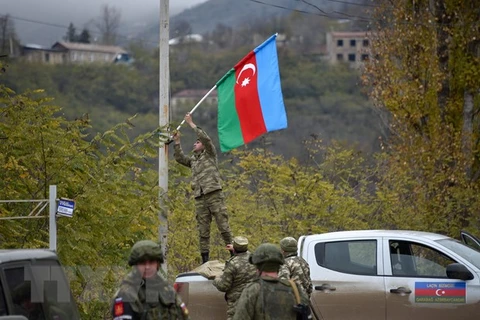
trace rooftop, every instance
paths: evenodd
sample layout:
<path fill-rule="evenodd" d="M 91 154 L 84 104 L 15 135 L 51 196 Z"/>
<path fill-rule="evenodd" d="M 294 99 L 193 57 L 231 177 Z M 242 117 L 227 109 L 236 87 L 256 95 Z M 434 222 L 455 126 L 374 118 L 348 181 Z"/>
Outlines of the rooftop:
<path fill-rule="evenodd" d="M 55 43 L 52 47 L 53 48 L 60 46 L 61 46 L 69 50 L 74 50 L 96 52 L 113 53 L 117 54 L 118 53 L 128 53 L 124 49 L 118 46 L 102 45 L 82 43 L 60 41 Z"/>

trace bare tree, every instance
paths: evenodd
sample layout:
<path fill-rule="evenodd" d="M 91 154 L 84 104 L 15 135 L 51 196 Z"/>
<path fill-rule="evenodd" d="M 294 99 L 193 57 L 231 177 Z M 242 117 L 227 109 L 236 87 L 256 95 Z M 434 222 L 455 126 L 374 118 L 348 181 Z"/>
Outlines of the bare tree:
<path fill-rule="evenodd" d="M 121 11 L 114 6 L 110 6 L 107 4 L 102 6 L 101 12 L 101 16 L 97 20 L 95 24 L 101 34 L 102 38 L 102 43 L 108 45 L 115 45 L 117 33 L 120 26 L 121 18 Z"/>

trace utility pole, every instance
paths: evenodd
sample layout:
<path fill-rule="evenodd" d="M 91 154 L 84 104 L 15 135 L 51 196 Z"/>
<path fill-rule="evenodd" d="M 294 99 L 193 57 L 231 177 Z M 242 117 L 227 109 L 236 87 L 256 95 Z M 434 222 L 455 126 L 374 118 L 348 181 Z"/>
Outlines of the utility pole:
<path fill-rule="evenodd" d="M 170 85 L 169 62 L 169 0 L 160 0 L 160 14 L 159 59 L 159 126 L 163 128 L 167 127 L 169 123 L 169 89 Z M 168 145 L 164 144 L 159 146 L 159 181 L 160 193 L 159 197 L 160 205 L 159 219 L 160 223 L 159 230 L 159 238 L 165 257 L 165 263 L 161 265 L 166 274 L 167 272 L 167 245 L 168 223 L 167 217 L 168 215 L 168 208 L 165 202 L 168 190 Z"/>

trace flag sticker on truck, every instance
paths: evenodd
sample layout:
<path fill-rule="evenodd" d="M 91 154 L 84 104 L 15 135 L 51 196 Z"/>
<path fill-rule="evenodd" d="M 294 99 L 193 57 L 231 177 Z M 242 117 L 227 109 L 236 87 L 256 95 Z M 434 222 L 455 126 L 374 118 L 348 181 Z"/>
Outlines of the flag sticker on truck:
<path fill-rule="evenodd" d="M 466 282 L 415 282 L 415 303 L 466 303 Z"/>

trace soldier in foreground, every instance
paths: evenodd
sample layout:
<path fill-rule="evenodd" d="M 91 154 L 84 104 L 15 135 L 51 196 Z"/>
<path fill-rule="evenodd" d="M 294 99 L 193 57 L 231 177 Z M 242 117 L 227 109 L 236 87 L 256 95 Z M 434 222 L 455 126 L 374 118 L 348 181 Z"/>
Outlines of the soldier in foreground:
<path fill-rule="evenodd" d="M 291 279 L 295 281 L 297 285 L 301 286 L 310 299 L 313 288 L 310 276 L 310 269 L 308 263 L 301 257 L 297 256 L 297 240 L 292 237 L 287 237 L 280 240 L 280 245 L 282 252 L 284 256 L 285 262 L 281 267 L 279 273 L 279 277 L 287 280 Z"/>
<path fill-rule="evenodd" d="M 189 319 L 187 308 L 177 295 L 172 286 L 161 276 L 157 273 L 164 259 L 160 245 L 150 240 L 144 240 L 136 243 L 132 248 L 128 263 L 132 267 L 132 271 L 124 279 L 115 295 L 112 308 L 113 320 L 129 319 L 138 320 Z"/>
<path fill-rule="evenodd" d="M 279 248 L 272 244 L 264 243 L 259 246 L 254 253 L 250 256 L 249 261 L 256 266 L 259 277 L 247 285 L 243 291 L 239 300 L 236 306 L 234 320 L 296 320 L 297 316 L 301 319 L 308 319 L 310 316 L 310 310 L 308 306 L 308 298 L 301 287 L 297 287 L 294 281 L 290 282 L 286 280 L 278 278 L 278 272 L 280 267 L 284 262 L 283 256 Z"/>
<path fill-rule="evenodd" d="M 227 302 L 227 320 L 231 320 L 235 312 L 235 306 L 243 290 L 248 283 L 257 277 L 256 269 L 253 265 L 249 263 L 248 240 L 246 237 L 238 236 L 233 239 L 233 248 L 234 256 L 230 258 L 227 262 L 222 276 L 213 281 L 213 285 L 220 291 L 226 293 L 225 298 Z"/>
<path fill-rule="evenodd" d="M 192 172 L 192 186 L 195 199 L 196 216 L 199 235 L 199 243 L 202 263 L 209 261 L 210 237 L 210 230 L 212 218 L 215 218 L 216 223 L 227 249 L 231 251 L 232 241 L 232 235 L 229 224 L 226 206 L 222 189 L 220 175 L 217 164 L 217 154 L 216 149 L 210 138 L 201 128 L 197 127 L 193 121 L 190 113 L 187 113 L 184 119 L 197 134 L 197 139 L 193 146 L 193 156 L 185 156 L 182 150 L 180 142 L 180 134 L 177 132 L 173 137 L 175 142 L 174 147 L 174 156 L 176 161 L 181 164 L 191 168 Z"/>

